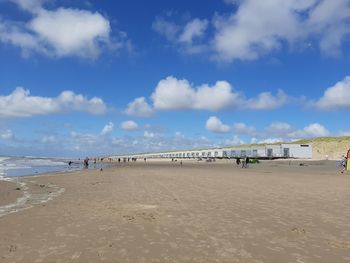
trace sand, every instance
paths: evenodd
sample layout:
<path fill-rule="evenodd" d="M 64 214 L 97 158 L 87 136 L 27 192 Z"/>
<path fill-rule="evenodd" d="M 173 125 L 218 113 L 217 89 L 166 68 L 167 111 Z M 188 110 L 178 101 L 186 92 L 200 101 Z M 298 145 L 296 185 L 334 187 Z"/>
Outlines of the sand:
<path fill-rule="evenodd" d="M 191 262 L 350 262 L 350 175 L 341 175 L 334 162 L 328 161 L 309 162 L 303 161 L 271 161 L 253 165 L 245 170 L 225 161 L 210 163 L 185 161 L 182 167 L 179 162 L 140 162 L 123 164 L 101 171 L 84 171 L 59 175 L 24 178 L 31 196 L 27 198 L 32 207 L 25 210 L 23 203 L 20 210 L 0 217 L 0 262 Z M 49 202 L 42 196 L 54 194 Z"/>
<path fill-rule="evenodd" d="M 12 182 L 5 181 L 1 181 L 0 184 L 0 207 L 3 206 L 11 204 L 15 202 L 16 202 L 17 198 L 20 198 L 23 194 L 23 192 L 20 187 L 18 187 L 16 183 Z"/>

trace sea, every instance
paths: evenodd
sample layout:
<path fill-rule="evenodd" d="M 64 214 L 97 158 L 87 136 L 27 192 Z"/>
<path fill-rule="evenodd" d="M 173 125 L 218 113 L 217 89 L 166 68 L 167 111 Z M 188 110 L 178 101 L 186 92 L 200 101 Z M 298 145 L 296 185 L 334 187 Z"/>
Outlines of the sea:
<path fill-rule="evenodd" d="M 83 161 L 78 159 L 57 158 L 41 157 L 34 157 L 28 156 L 24 157 L 20 157 L 0 156 L 0 179 L 16 177 L 27 176 L 40 175 L 50 173 L 57 173 L 64 172 L 75 171 L 83 169 Z M 89 169 L 98 169 L 103 168 L 107 165 L 99 163 L 95 164 L 91 161 L 90 162 Z M 68 163 L 71 162 L 71 165 Z"/>

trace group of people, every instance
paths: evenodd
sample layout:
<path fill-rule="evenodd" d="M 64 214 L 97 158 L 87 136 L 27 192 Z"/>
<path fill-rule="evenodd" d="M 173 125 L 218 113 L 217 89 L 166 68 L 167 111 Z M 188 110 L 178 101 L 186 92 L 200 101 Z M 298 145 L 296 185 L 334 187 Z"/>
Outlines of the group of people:
<path fill-rule="evenodd" d="M 239 159 L 241 158 L 236 158 L 236 163 L 238 167 L 242 162 L 242 168 L 248 168 L 250 159 L 249 158 L 247 155 L 245 158 Z"/>

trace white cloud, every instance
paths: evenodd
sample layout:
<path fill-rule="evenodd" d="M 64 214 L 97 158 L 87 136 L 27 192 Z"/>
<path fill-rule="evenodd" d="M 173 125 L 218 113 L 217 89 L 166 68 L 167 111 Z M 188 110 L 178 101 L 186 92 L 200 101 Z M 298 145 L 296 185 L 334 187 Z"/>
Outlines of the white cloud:
<path fill-rule="evenodd" d="M 185 43 L 197 48 L 191 52 L 191 47 L 187 53 L 197 53 L 210 51 L 216 60 L 230 62 L 237 60 L 255 60 L 267 54 L 281 50 L 286 46 L 293 50 L 312 45 L 318 46 L 322 53 L 333 56 L 341 53 L 342 44 L 347 40 L 350 33 L 350 9 L 349 0 L 263 0 L 223 0 L 232 7 L 232 13 L 228 15 L 215 12 L 212 19 L 214 30 L 212 37 L 205 19 L 196 18 L 186 24 L 177 24 L 170 21 L 171 17 L 164 19 L 156 19 L 154 24 L 158 25 L 158 29 L 153 28 L 159 33 L 163 35 L 176 47 L 181 51 L 186 48 L 180 45 Z M 193 37 L 198 35 L 196 45 L 192 45 Z"/>
<path fill-rule="evenodd" d="M 205 20 L 201 20 L 197 18 L 188 22 L 185 27 L 182 33 L 179 37 L 179 41 L 182 42 L 192 44 L 194 38 L 203 36 L 208 25 L 208 21 L 204 19 Z"/>
<path fill-rule="evenodd" d="M 233 126 L 233 130 L 236 134 L 249 135 L 254 136 L 257 132 L 256 128 L 253 126 L 249 126 L 244 123 L 235 123 Z"/>
<path fill-rule="evenodd" d="M 154 110 L 152 108 L 146 101 L 144 97 L 140 97 L 135 99 L 132 102 L 128 103 L 127 109 L 125 111 L 126 114 L 128 115 L 140 117 L 149 117 L 153 115 L 154 114 Z"/>
<path fill-rule="evenodd" d="M 330 132 L 323 126 L 322 125 L 317 123 L 313 123 L 305 127 L 304 130 L 307 135 L 311 137 L 321 137 L 330 135 Z"/>
<path fill-rule="evenodd" d="M 346 76 L 342 81 L 337 82 L 334 86 L 327 88 L 322 97 L 315 103 L 313 104 L 318 108 L 324 110 L 339 109 L 343 109 L 350 108 L 350 76 Z"/>
<path fill-rule="evenodd" d="M 230 127 L 229 126 L 222 123 L 220 119 L 214 116 L 211 116 L 207 121 L 205 127 L 208 130 L 212 132 L 222 133 L 226 133 L 230 131 Z"/>
<path fill-rule="evenodd" d="M 97 135 L 92 134 L 88 134 L 73 132 L 71 132 L 70 137 L 72 138 L 73 142 L 79 148 L 77 149 L 81 149 L 85 147 L 94 146 L 98 144 L 99 138 Z"/>
<path fill-rule="evenodd" d="M 47 10 L 42 7 L 42 1 L 13 0 L 19 7 L 27 11 L 32 15 L 31 19 L 25 22 L 5 21 L 0 20 L 0 42 L 10 44 L 20 48 L 24 56 L 28 56 L 34 52 L 40 53 L 50 57 L 60 57 L 75 56 L 90 59 L 96 59 L 104 49 L 117 49 L 123 47 L 127 49 L 131 46 L 130 42 L 127 38 L 125 33 L 121 32 L 117 32 L 118 36 L 113 40 L 111 36 L 111 28 L 109 20 L 98 12 L 93 12 L 86 10 L 67 8 L 60 8 L 53 10 Z"/>
<path fill-rule="evenodd" d="M 170 76 L 165 79 L 160 81 L 151 97 L 154 103 L 154 109 L 167 110 L 190 109 L 219 110 L 225 108 L 233 104 L 238 97 L 238 94 L 232 92 L 230 84 L 224 81 L 219 81 L 213 86 L 205 85 L 195 88 L 194 89 L 186 79 L 180 80 Z"/>
<path fill-rule="evenodd" d="M 109 123 L 105 125 L 100 134 L 102 135 L 106 135 L 111 133 L 113 130 L 114 126 L 113 122 L 109 122 Z"/>
<path fill-rule="evenodd" d="M 272 144 L 280 142 L 281 142 L 285 141 L 281 138 L 266 138 L 266 139 L 258 141 L 259 144 Z"/>
<path fill-rule="evenodd" d="M 0 138 L 4 140 L 10 140 L 14 139 L 14 135 L 12 131 L 13 130 L 8 129 L 4 131 L 0 131 Z"/>
<path fill-rule="evenodd" d="M 288 134 L 287 137 L 294 139 L 310 138 L 319 137 L 329 136 L 330 134 L 330 132 L 322 125 L 318 123 L 312 123 L 305 127 L 301 130 L 298 130 Z"/>
<path fill-rule="evenodd" d="M 278 108 L 286 104 L 288 99 L 288 97 L 282 90 L 278 90 L 276 97 L 269 92 L 263 92 L 259 94 L 256 98 L 252 98 L 246 101 L 246 108 L 254 110 L 270 110 Z"/>
<path fill-rule="evenodd" d="M 102 99 L 95 97 L 88 99 L 80 94 L 76 94 L 71 91 L 64 91 L 57 97 L 49 97 L 31 96 L 29 90 L 18 87 L 10 94 L 6 96 L 0 96 L 0 116 L 5 117 L 28 117 L 36 115 L 43 115 L 73 111 L 87 112 L 93 114 L 102 114 L 106 112 L 107 108 Z"/>
<path fill-rule="evenodd" d="M 231 146 L 244 144 L 244 141 L 241 139 L 236 135 L 231 139 L 229 139 L 225 140 L 224 144 L 228 146 Z"/>
<path fill-rule="evenodd" d="M 47 50 L 53 49 L 52 50 L 56 56 L 60 57 L 62 56 L 77 55 L 82 57 L 95 58 L 99 55 L 101 44 L 105 44 L 109 42 L 109 37 L 111 29 L 108 20 L 104 18 L 101 14 L 83 10 L 59 8 L 58 10 L 52 11 L 42 11 L 28 24 L 29 28 L 37 35 L 40 40 L 40 44 Z"/>
<path fill-rule="evenodd" d="M 165 36 L 166 37 L 168 41 L 175 41 L 180 28 L 175 23 L 171 22 L 168 21 L 163 18 L 159 17 L 157 17 L 153 23 L 152 25 L 152 29 L 158 33 Z"/>
<path fill-rule="evenodd" d="M 268 92 L 261 93 L 256 98 L 245 99 L 243 94 L 233 90 L 230 84 L 225 81 L 218 81 L 212 86 L 205 84 L 194 88 L 186 79 L 179 80 L 174 77 L 170 76 L 159 82 L 151 97 L 153 101 L 154 108 L 158 110 L 182 110 L 186 109 L 205 110 L 216 111 L 228 108 L 234 108 L 258 110 L 270 110 L 283 106 L 287 101 L 287 96 L 281 91 L 275 96 Z"/>
<path fill-rule="evenodd" d="M 275 122 L 271 124 L 265 129 L 265 130 L 268 135 L 271 136 L 287 137 L 289 133 L 290 134 L 293 133 L 295 130 L 290 124 L 281 122 Z"/>
<path fill-rule="evenodd" d="M 258 143 L 258 139 L 254 137 L 252 137 L 251 140 L 252 141 L 249 143 L 254 144 Z"/>
<path fill-rule="evenodd" d="M 127 131 L 134 131 L 138 129 L 139 128 L 137 123 L 131 120 L 127 121 L 126 121 L 121 124 L 121 128 Z"/>
<path fill-rule="evenodd" d="M 327 54 L 333 54 L 338 52 L 340 48 L 342 40 L 350 31 L 349 27 L 350 9 L 348 0 L 327 0 L 323 1 L 311 0 L 304 1 L 286 0 L 281 3 L 280 0 L 268 0 L 264 1 L 256 0 L 251 0 L 247 1 L 235 1 L 239 6 L 238 10 L 228 18 L 221 17 L 217 17 L 215 23 L 217 29 L 214 40 L 214 48 L 220 60 L 232 61 L 236 59 L 245 60 L 249 60 L 256 59 L 269 52 L 280 49 L 283 43 L 286 42 L 293 46 L 297 43 L 305 42 L 311 39 L 318 41 L 321 51 Z"/>
<path fill-rule="evenodd" d="M 207 45 L 201 44 L 197 42 L 203 37 L 208 26 L 208 20 L 195 18 L 189 21 L 184 25 L 179 25 L 173 22 L 167 20 L 161 17 L 157 17 L 154 21 L 152 25 L 152 29 L 156 32 L 163 36 L 173 45 L 178 48 L 180 52 L 190 54 L 195 54 L 203 52 L 207 49 Z"/>
<path fill-rule="evenodd" d="M 152 132 L 146 131 L 144 133 L 144 137 L 148 139 L 154 138 L 155 136 L 156 135 Z"/>
<path fill-rule="evenodd" d="M 55 136 L 51 135 L 45 135 L 47 136 L 43 136 L 41 140 L 42 143 L 47 144 L 51 144 L 56 142 L 56 140 Z"/>
<path fill-rule="evenodd" d="M 40 10 L 41 10 L 43 3 L 47 0 L 9 0 L 14 3 L 24 10 L 31 12 L 36 12 Z"/>

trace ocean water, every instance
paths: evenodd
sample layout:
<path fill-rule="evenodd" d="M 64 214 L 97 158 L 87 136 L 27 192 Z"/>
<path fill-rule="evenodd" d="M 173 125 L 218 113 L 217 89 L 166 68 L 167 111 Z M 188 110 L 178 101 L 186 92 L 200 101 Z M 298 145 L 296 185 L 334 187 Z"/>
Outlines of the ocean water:
<path fill-rule="evenodd" d="M 70 171 L 74 171 L 78 170 L 83 169 L 83 165 L 82 160 L 51 158 L 24 157 L 23 157 L 0 157 L 0 178 L 7 178 L 23 176 L 39 175 L 41 174 L 63 172 Z M 94 164 L 90 161 L 89 169 L 96 169 L 106 166 L 101 164 Z M 73 161 L 71 165 L 67 165 L 69 161 Z"/>

